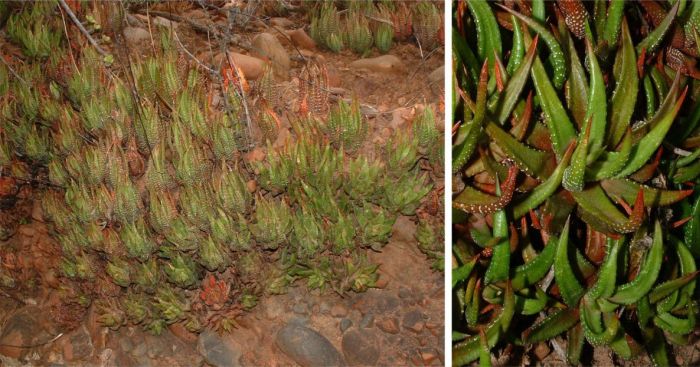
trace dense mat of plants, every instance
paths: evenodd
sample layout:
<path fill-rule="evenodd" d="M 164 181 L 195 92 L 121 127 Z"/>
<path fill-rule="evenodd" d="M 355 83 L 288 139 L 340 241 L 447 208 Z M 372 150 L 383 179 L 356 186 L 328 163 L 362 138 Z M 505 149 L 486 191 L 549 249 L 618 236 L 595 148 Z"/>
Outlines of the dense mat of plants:
<path fill-rule="evenodd" d="M 698 311 L 696 259 L 700 256 L 700 197 L 694 188 L 700 174 L 700 107 L 696 63 L 700 48 L 697 27 L 700 21 L 700 3 L 687 1 L 503 1 L 468 0 L 455 2 L 453 42 L 454 57 L 453 218 L 453 365 L 463 365 L 479 360 L 481 365 L 491 364 L 491 354 L 509 344 L 529 346 L 562 335 L 569 364 L 591 363 L 587 346 L 607 346 L 619 357 L 629 360 L 646 353 L 656 365 L 674 364 L 670 346 L 692 342 Z"/>
<path fill-rule="evenodd" d="M 367 140 L 372 130 L 357 101 L 330 103 L 325 66 L 310 59 L 302 72 L 298 114 L 286 111 L 294 131 L 288 141 L 276 142 L 281 124 L 278 92 L 271 67 L 258 82 L 249 83 L 230 60 L 225 60 L 219 72 L 210 73 L 180 50 L 166 28 L 154 33 L 154 55 L 142 58 L 119 54 L 101 56 L 89 45 L 73 48 L 66 40 L 56 2 L 39 2 L 14 8 L 6 24 L 9 39 L 21 48 L 25 60 L 14 69 L 0 64 L 0 165 L 2 174 L 35 185 L 43 213 L 60 248 L 59 280 L 62 303 L 74 309 L 56 316 L 67 323 L 75 308 L 97 307 L 100 324 L 116 329 L 126 324 L 139 325 L 155 334 L 176 321 L 195 333 L 207 328 L 230 330 L 239 314 L 254 307 L 262 296 L 284 292 L 294 281 L 304 281 L 309 288 L 340 292 L 363 291 L 376 285 L 378 265 L 368 261 L 367 251 L 379 251 L 391 238 L 393 225 L 399 215 L 414 216 L 442 169 L 441 134 L 433 111 L 426 107 L 408 128 L 396 132 L 384 146 L 375 146 Z M 430 218 L 420 222 L 417 238 L 421 248 L 441 265 L 440 224 Z M 9 290 L 21 287 L 9 273 L 2 273 L 2 287 Z M 117 28 L 124 14 L 116 13 Z M 119 51 L 119 35 L 114 40 Z"/>

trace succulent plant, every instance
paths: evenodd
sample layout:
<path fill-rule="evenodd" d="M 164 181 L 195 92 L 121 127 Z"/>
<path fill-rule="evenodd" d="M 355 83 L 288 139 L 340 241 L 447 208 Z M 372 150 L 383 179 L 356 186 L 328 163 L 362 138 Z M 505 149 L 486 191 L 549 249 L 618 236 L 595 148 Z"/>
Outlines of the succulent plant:
<path fill-rule="evenodd" d="M 442 25 L 442 17 L 437 7 L 432 2 L 426 1 L 417 3 L 413 10 L 413 32 L 421 47 L 425 50 L 430 51 L 439 46 L 439 42 L 438 33 Z"/>
<path fill-rule="evenodd" d="M 312 18 L 310 34 L 313 39 L 320 44 L 325 46 L 330 50 L 334 52 L 338 52 L 345 48 L 340 25 L 341 23 L 337 8 L 335 6 L 332 2 L 325 2 L 321 7 L 318 14 Z"/>
<path fill-rule="evenodd" d="M 549 340 L 566 332 L 568 363 L 581 364 L 583 345 L 605 346 L 624 359 L 637 358 L 645 349 L 654 364 L 670 365 L 667 341 L 677 343 L 696 328 L 695 258 L 700 254 L 697 250 L 697 214 L 692 209 L 699 198 L 687 185 L 697 182 L 700 172 L 677 172 L 692 163 L 698 129 L 693 117 L 697 109 L 693 64 L 698 52 L 673 39 L 691 39 L 680 30 L 697 16 L 697 6 L 680 9 L 678 2 L 666 8 L 655 2 L 613 2 L 592 6 L 580 1 L 558 1 L 559 15 L 554 16 L 548 3 L 526 8 L 522 5 L 471 0 L 455 12 L 455 95 L 461 97 L 454 106 L 456 121 L 453 149 L 453 290 L 457 303 L 452 364 L 465 365 L 477 359 L 489 364 L 491 351 L 501 342 L 518 339 L 527 345 Z M 428 228 L 418 228 L 419 242 L 430 242 Z M 549 57 L 543 58 L 536 45 L 545 43 Z M 653 20 L 648 28 L 639 18 L 639 13 Z M 682 26 L 671 32 L 674 19 Z"/>
<path fill-rule="evenodd" d="M 357 11 L 350 11 L 348 15 L 345 19 L 345 30 L 346 42 L 349 48 L 357 54 L 364 55 L 371 49 L 373 42 L 373 36 L 369 26 L 369 22 L 361 12 Z"/>
<path fill-rule="evenodd" d="M 392 24 L 382 23 L 377 27 L 377 30 L 374 36 L 374 42 L 378 50 L 382 53 L 387 53 L 391 49 L 393 45 L 394 31 Z"/>
<path fill-rule="evenodd" d="M 341 100 L 336 108 L 331 109 L 325 129 L 334 143 L 341 146 L 347 151 L 353 152 L 360 148 L 361 143 L 365 141 L 368 129 L 367 123 L 360 111 L 359 104 L 355 99 L 351 105 Z"/>
<path fill-rule="evenodd" d="M 48 57 L 26 55 L 25 62 L 11 65 L 21 78 L 8 78 L 5 63 L 0 63 L 0 100 L 0 143 L 0 175 L 7 173 L 32 184 L 60 256 L 57 267 L 64 290 L 61 294 L 64 305 L 93 306 L 102 325 L 112 328 L 137 325 L 156 335 L 175 322 L 196 333 L 208 328 L 227 332 L 237 325 L 235 318 L 269 294 L 284 293 L 296 280 L 321 291 L 363 291 L 377 284 L 377 267 L 363 255 L 370 250 L 380 251 L 389 240 L 398 214 L 414 214 L 432 186 L 421 162 L 430 159 L 413 131 L 400 130 L 401 138 L 385 150 L 365 142 L 374 128 L 361 113 L 359 101 L 331 103 L 327 68 L 321 60 L 309 61 L 300 74 L 299 114 L 278 114 L 280 92 L 269 66 L 259 82 L 250 86 L 229 67 L 219 75 L 208 77 L 176 49 L 167 32 L 160 32 L 160 42 L 151 56 L 124 64 L 114 59 L 109 67 L 91 46 L 69 52 L 61 37 Z M 35 8 L 49 5 L 25 4 L 13 14 L 12 42 L 25 49 L 19 33 L 36 28 L 40 20 L 52 34 L 64 35 L 62 24 Z M 322 45 L 347 42 L 343 16 L 329 3 L 322 5 L 312 27 Z M 356 36 L 369 31 L 367 15 L 374 17 L 373 2 L 349 6 L 358 24 Z M 0 288 L 26 286 L 11 274 L 1 273 Z M 289 122 L 293 130 L 281 141 L 276 134 Z M 262 130 L 266 144 L 253 140 L 254 126 Z M 361 37 L 347 44 L 362 44 Z M 389 192 L 391 200 L 382 199 Z"/>

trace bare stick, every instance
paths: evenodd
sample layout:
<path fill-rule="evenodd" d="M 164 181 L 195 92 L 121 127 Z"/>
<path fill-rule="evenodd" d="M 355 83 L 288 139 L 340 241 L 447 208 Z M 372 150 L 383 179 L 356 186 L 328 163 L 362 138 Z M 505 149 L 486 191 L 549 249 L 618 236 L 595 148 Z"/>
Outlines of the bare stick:
<path fill-rule="evenodd" d="M 0 59 L 2 62 L 15 77 L 19 80 L 26 85 L 28 85 L 28 83 L 18 74 L 17 73 L 4 59 L 4 57 L 0 56 Z"/>
<path fill-rule="evenodd" d="M 176 31 L 173 28 L 173 32 L 176 41 L 182 50 L 201 67 L 211 73 L 215 73 L 217 72 L 213 69 L 212 69 L 205 65 L 200 61 L 191 53 L 187 49 L 181 42 Z"/>
<path fill-rule="evenodd" d="M 82 24 L 77 18 L 70 8 L 66 3 L 65 0 L 58 0 L 60 5 L 63 9 L 69 16 L 74 23 L 88 40 L 102 56 L 108 56 L 108 53 L 102 49 L 92 37 Z"/>

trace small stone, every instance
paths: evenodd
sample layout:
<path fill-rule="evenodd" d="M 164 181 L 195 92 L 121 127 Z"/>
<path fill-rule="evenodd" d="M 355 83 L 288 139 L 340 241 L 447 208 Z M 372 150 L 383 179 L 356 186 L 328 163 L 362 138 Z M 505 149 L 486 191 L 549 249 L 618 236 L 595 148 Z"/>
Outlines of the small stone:
<path fill-rule="evenodd" d="M 385 289 L 389 282 L 390 281 L 386 278 L 388 277 L 380 277 L 375 284 L 375 287 L 378 289 Z"/>
<path fill-rule="evenodd" d="M 420 353 L 422 358 L 425 365 L 429 365 L 438 358 L 438 355 L 431 350 L 422 350 Z"/>
<path fill-rule="evenodd" d="M 176 22 L 171 21 L 165 18 L 158 16 L 153 18 L 152 22 L 156 25 L 168 28 L 169 30 L 172 26 L 172 28 L 176 28 L 179 24 Z"/>
<path fill-rule="evenodd" d="M 306 303 L 300 302 L 302 303 L 296 303 L 292 308 L 293 312 L 298 313 L 296 314 L 304 315 L 308 314 L 308 307 Z"/>
<path fill-rule="evenodd" d="M 423 315 L 419 310 L 414 310 L 409 312 L 403 317 L 402 326 L 407 329 L 411 330 L 417 333 L 419 333 L 424 329 L 425 323 L 423 320 Z"/>
<path fill-rule="evenodd" d="M 322 314 L 326 314 L 330 313 L 331 308 L 330 304 L 326 301 L 325 300 L 320 302 L 320 311 Z"/>
<path fill-rule="evenodd" d="M 541 342 L 536 345 L 536 346 L 534 350 L 534 353 L 537 358 L 541 361 L 543 360 L 550 354 L 551 350 L 547 343 L 548 342 Z"/>
<path fill-rule="evenodd" d="M 169 329 L 173 335 L 182 340 L 186 342 L 193 342 L 197 341 L 198 336 L 186 329 L 183 322 L 179 322 L 173 324 L 169 326 Z"/>
<path fill-rule="evenodd" d="M 249 180 L 246 184 L 247 189 L 250 193 L 254 193 L 256 191 L 257 187 L 257 182 L 254 180 Z"/>
<path fill-rule="evenodd" d="M 316 50 L 316 43 L 302 28 L 286 32 L 291 39 L 293 44 L 300 48 L 310 50 Z"/>
<path fill-rule="evenodd" d="M 374 366 L 379 358 L 379 354 L 378 343 L 374 334 L 369 332 L 364 332 L 356 330 L 352 330 L 344 334 L 342 341 L 342 349 L 346 360 L 350 366 Z"/>
<path fill-rule="evenodd" d="M 241 354 L 240 351 L 235 351 L 219 337 L 216 333 L 209 331 L 205 331 L 199 335 L 198 349 L 201 355 L 205 358 L 206 362 L 217 367 L 230 366 L 239 359 Z"/>
<path fill-rule="evenodd" d="M 281 17 L 274 17 L 270 19 L 270 25 L 274 27 L 288 28 L 294 25 L 293 21 L 287 18 Z"/>
<path fill-rule="evenodd" d="M 428 75 L 428 82 L 436 84 L 440 87 L 442 87 L 444 78 L 444 66 L 440 66 Z"/>
<path fill-rule="evenodd" d="M 267 302 L 264 312 L 265 317 L 269 320 L 274 320 L 279 318 L 285 311 L 283 303 L 274 298 L 270 298 Z"/>
<path fill-rule="evenodd" d="M 402 72 L 406 70 L 405 66 L 399 58 L 393 55 L 383 55 L 375 58 L 366 58 L 357 60 L 349 64 L 349 68 L 369 70 L 373 72 L 390 73 Z"/>
<path fill-rule="evenodd" d="M 131 46 L 138 46 L 138 44 L 145 41 L 150 40 L 150 33 L 146 29 L 138 27 L 124 27 L 123 34 L 127 42 Z"/>
<path fill-rule="evenodd" d="M 67 361 L 76 361 L 88 359 L 92 356 L 95 350 L 90 336 L 85 326 L 83 326 L 69 336 L 68 343 L 64 344 L 64 356 Z"/>
<path fill-rule="evenodd" d="M 291 65 L 290 57 L 287 52 L 276 37 L 269 33 L 261 33 L 254 37 L 251 43 L 252 51 L 253 54 L 259 57 L 269 59 L 277 77 L 285 80 L 288 78 Z"/>
<path fill-rule="evenodd" d="M 411 297 L 412 295 L 412 291 L 407 288 L 403 286 L 402 285 L 399 289 L 399 297 L 403 299 L 406 299 Z"/>
<path fill-rule="evenodd" d="M 257 162 L 264 160 L 266 155 L 264 150 L 263 149 L 258 147 L 244 154 L 244 160 L 251 164 Z"/>
<path fill-rule="evenodd" d="M 228 52 L 228 54 L 231 58 L 233 63 L 243 72 L 244 76 L 247 80 L 256 80 L 262 75 L 265 65 L 265 61 L 255 57 L 234 52 Z M 228 67 L 228 61 L 224 54 L 219 54 L 214 57 L 214 66 L 223 65 Z"/>
<path fill-rule="evenodd" d="M 347 318 L 343 318 L 340 322 L 339 326 L 341 331 L 342 332 L 344 332 L 353 325 L 352 320 L 351 320 Z"/>
<path fill-rule="evenodd" d="M 393 318 L 390 318 L 384 319 L 378 322 L 377 323 L 378 328 L 383 331 L 390 334 L 397 334 L 400 332 L 399 323 L 397 319 L 392 317 Z"/>
<path fill-rule="evenodd" d="M 122 351 L 127 352 L 131 351 L 133 348 L 134 347 L 132 341 L 131 343 L 131 339 L 124 337 L 123 337 L 119 339 L 119 346 Z"/>
<path fill-rule="evenodd" d="M 291 322 L 278 331 L 276 338 L 276 344 L 281 351 L 297 363 L 303 367 L 318 366 L 335 366 L 343 364 L 343 360 L 340 354 L 327 338 L 316 331 L 307 327 Z"/>
<path fill-rule="evenodd" d="M 374 325 L 374 315 L 371 313 L 367 313 L 362 319 L 360 322 L 359 326 L 362 328 L 372 328 Z"/>
<path fill-rule="evenodd" d="M 343 305 L 339 303 L 338 303 L 331 308 L 330 312 L 331 316 L 335 317 L 340 318 L 347 316 L 348 312 L 348 308 Z"/>

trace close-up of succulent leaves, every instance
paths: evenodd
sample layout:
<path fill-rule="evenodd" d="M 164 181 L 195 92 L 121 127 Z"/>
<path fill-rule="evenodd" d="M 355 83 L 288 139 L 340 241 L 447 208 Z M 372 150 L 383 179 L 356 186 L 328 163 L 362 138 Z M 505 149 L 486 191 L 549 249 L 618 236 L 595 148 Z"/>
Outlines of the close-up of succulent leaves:
<path fill-rule="evenodd" d="M 453 299 L 452 364 L 520 364 L 508 356 L 527 354 L 542 342 L 551 344 L 560 364 L 601 364 L 590 352 L 598 348 L 610 350 L 615 364 L 635 359 L 662 366 L 677 364 L 674 352 L 696 340 L 698 308 L 696 259 L 700 256 L 700 196 L 694 188 L 700 175 L 700 82 L 696 64 L 700 49 L 700 1 L 577 1 L 499 1 L 471 0 L 453 2 L 453 60 L 452 195 L 453 199 L 452 288 Z"/>

